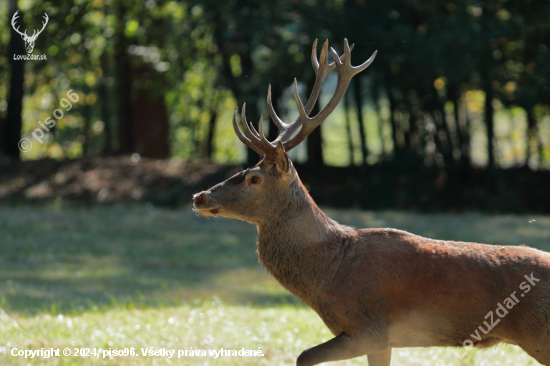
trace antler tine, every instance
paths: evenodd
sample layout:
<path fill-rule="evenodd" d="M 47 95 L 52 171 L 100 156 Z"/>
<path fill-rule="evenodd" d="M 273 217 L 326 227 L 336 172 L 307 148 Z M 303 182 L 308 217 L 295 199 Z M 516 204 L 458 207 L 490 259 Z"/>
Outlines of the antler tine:
<path fill-rule="evenodd" d="M 297 92 L 297 86 L 295 80 L 294 92 L 296 101 L 300 114 L 300 119 L 302 122 L 302 127 L 298 134 L 284 143 L 285 151 L 289 151 L 300 143 L 323 121 L 330 115 L 339 103 L 346 91 L 353 76 L 367 68 L 373 61 L 377 53 L 376 51 L 366 62 L 359 66 L 355 67 L 351 66 L 351 59 L 350 54 L 351 50 L 346 38 L 344 41 L 344 55 L 341 57 L 331 48 L 334 59 L 334 65 L 337 69 L 338 73 L 338 80 L 336 89 L 333 96 L 328 103 L 317 115 L 312 118 L 308 117 L 305 109 Z"/>
<path fill-rule="evenodd" d="M 263 132 L 263 115 L 261 115 L 259 123 L 259 134 L 263 149 L 262 149 L 266 155 L 267 156 L 274 156 L 276 151 L 276 147 L 267 140 Z"/>
<path fill-rule="evenodd" d="M 342 67 L 348 66 L 349 63 L 350 67 L 352 65 L 348 62 L 342 62 L 338 57 L 338 55 L 335 50 L 331 47 L 331 52 L 335 60 L 334 63 L 339 74 Z M 347 47 L 348 51 L 349 53 L 349 47 Z"/>
<path fill-rule="evenodd" d="M 316 102 L 323 83 L 325 78 L 328 73 L 327 69 L 328 59 L 328 40 L 325 41 L 322 48 L 319 60 L 317 58 L 317 54 L 316 50 L 317 46 L 317 39 L 315 39 L 312 48 L 311 60 L 316 76 L 316 80 L 311 94 L 306 104 L 307 115 L 311 112 Z M 297 117 L 292 123 L 286 124 L 282 124 L 283 129 L 279 128 L 281 132 L 277 138 L 283 142 L 289 140 L 294 133 L 302 124 L 300 117 Z M 273 115 L 270 107 L 270 114 L 273 119 Z"/>
<path fill-rule="evenodd" d="M 276 153 L 276 147 L 269 143 L 265 137 L 263 133 L 263 115 L 260 119 L 259 130 L 261 132 L 256 131 L 252 123 L 248 124 L 245 113 L 246 104 L 244 102 L 241 115 L 242 122 L 246 135 L 251 143 L 256 147 L 255 151 L 261 155 L 264 155 L 268 157 L 273 158 Z"/>
<path fill-rule="evenodd" d="M 356 74 L 366 69 L 374 60 L 377 54 L 377 50 L 376 49 L 369 59 L 362 64 L 358 66 L 354 67 L 351 67 L 355 70 L 355 74 Z"/>
<path fill-rule="evenodd" d="M 257 146 L 262 151 L 261 155 L 265 155 L 269 158 L 274 158 L 276 151 L 276 145 L 274 145 L 267 140 L 263 131 L 263 115 L 261 115 L 259 123 L 259 133 L 250 121 L 249 126 L 252 133 L 259 143 Z"/>
<path fill-rule="evenodd" d="M 12 19 L 11 23 L 12 27 L 17 33 L 21 35 L 21 36 L 26 35 L 26 30 L 25 33 L 19 31 L 19 27 L 18 25 L 16 29 L 16 25 L 15 23 L 18 17 L 19 17 L 18 10 L 17 10 L 12 17 Z"/>
<path fill-rule="evenodd" d="M 249 127 L 249 129 L 253 135 L 257 138 L 258 138 L 259 141 L 260 138 L 259 134 L 256 130 L 255 127 L 254 127 L 252 122 L 247 122 Z"/>
<path fill-rule="evenodd" d="M 310 97 L 309 97 L 305 107 L 306 115 L 311 113 L 320 93 L 322 86 L 327 75 L 335 66 L 334 62 L 330 64 L 328 62 L 328 39 L 324 43 L 320 54 L 319 61 L 317 58 L 316 45 L 317 47 L 317 39 L 313 42 L 311 61 L 316 74 L 316 78 Z M 284 129 L 279 128 L 281 132 L 278 139 L 284 142 L 289 140 L 297 129 L 302 125 L 302 119 L 299 117 L 289 124 L 283 124 Z M 344 62 L 345 54 L 340 57 Z M 273 115 L 270 110 L 270 114 L 273 119 Z"/>
<path fill-rule="evenodd" d="M 297 83 L 297 79 L 295 77 L 293 88 L 294 95 L 297 105 L 299 113 L 300 119 L 303 121 L 307 121 L 308 117 L 303 105 L 300 97 L 298 93 Z M 303 131 L 304 127 L 302 127 Z"/>
<path fill-rule="evenodd" d="M 235 110 L 233 118 L 233 126 L 236 134 L 240 141 L 242 142 L 260 155 L 263 155 L 263 152 L 251 141 L 246 137 L 243 134 L 239 128 L 237 123 L 237 119 L 238 107 L 236 107 Z"/>
<path fill-rule="evenodd" d="M 314 69 L 317 76 L 320 67 L 319 62 L 317 58 L 317 54 L 316 50 L 317 44 L 317 38 L 314 42 L 312 51 L 311 60 Z M 326 57 L 328 54 L 328 40 L 326 40 L 323 46 L 323 48 L 321 54 L 321 60 L 325 60 L 328 65 L 328 69 L 326 71 L 327 73 L 331 71 L 335 67 L 334 63 L 328 64 L 328 60 Z M 352 44 L 351 48 L 350 46 L 350 51 L 354 49 L 354 44 Z M 342 61 L 344 56 L 343 54 L 342 59 Z"/>
<path fill-rule="evenodd" d="M 289 126 L 281 120 L 277 115 L 273 107 L 272 102 L 271 89 L 271 85 L 270 83 L 268 87 L 267 100 L 267 104 L 269 113 L 273 121 L 277 127 L 280 131 L 286 130 Z"/>
<path fill-rule="evenodd" d="M 258 134 L 260 138 L 260 141 L 265 140 L 265 137 L 263 133 L 263 115 L 261 115 L 260 118 L 260 120 L 258 124 L 259 129 L 258 130 Z"/>
<path fill-rule="evenodd" d="M 44 14 L 45 22 L 43 22 L 43 25 L 41 30 L 39 31 L 34 30 L 33 36 L 31 36 L 31 38 L 36 37 L 43 31 L 48 23 L 49 18 L 45 12 Z"/>
<path fill-rule="evenodd" d="M 45 20 L 43 23 L 43 26 L 39 33 L 40 33 L 44 30 L 46 25 L 48 24 L 49 18 L 47 14 L 45 12 L 43 18 L 44 16 Z"/>
<path fill-rule="evenodd" d="M 243 103 L 243 106 L 241 112 L 241 123 L 245 132 L 245 134 L 255 145 L 259 147 L 260 142 L 259 137 L 256 131 L 254 129 L 255 134 L 251 131 L 247 121 L 246 118 L 246 103 Z"/>
<path fill-rule="evenodd" d="M 315 40 L 312 47 L 311 61 L 316 75 L 318 74 L 319 68 L 319 63 L 317 58 L 317 54 L 316 50 L 317 46 L 317 39 L 315 39 Z"/>
<path fill-rule="evenodd" d="M 336 67 L 336 61 L 337 53 L 335 58 L 334 54 L 335 55 L 333 48 L 331 48 L 331 51 L 333 55 L 333 59 L 336 60 L 332 63 L 328 64 L 327 74 L 331 71 Z M 348 58 L 350 57 L 348 56 L 347 58 L 345 51 L 344 53 L 339 59 L 342 63 Z M 353 50 L 354 46 L 354 44 L 353 43 L 350 47 L 349 45 L 349 51 Z"/>
<path fill-rule="evenodd" d="M 345 38 L 344 43 L 345 50 L 344 57 L 342 57 L 342 62 L 338 62 L 336 65 L 337 68 L 343 66 L 344 66 L 346 70 L 350 70 L 353 72 L 352 76 L 353 76 L 367 68 L 374 60 L 377 54 L 377 51 L 374 52 L 369 59 L 362 64 L 354 68 L 351 64 L 351 58 L 350 54 L 352 47 L 349 47 L 347 40 Z M 333 57 L 337 57 L 337 54 L 335 50 L 331 48 L 331 50 Z M 343 64 L 345 61 L 345 65 Z"/>

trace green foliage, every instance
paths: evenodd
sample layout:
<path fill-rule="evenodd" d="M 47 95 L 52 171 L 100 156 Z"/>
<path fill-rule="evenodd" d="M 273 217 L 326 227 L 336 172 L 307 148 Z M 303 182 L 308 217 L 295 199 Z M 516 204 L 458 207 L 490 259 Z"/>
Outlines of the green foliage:
<path fill-rule="evenodd" d="M 150 69 L 147 75 L 134 76 L 133 89 L 143 88 L 165 100 L 169 113 L 172 155 L 185 159 L 213 158 L 217 161 L 234 162 L 243 158 L 243 151 L 227 128 L 233 108 L 247 102 L 249 120 L 258 121 L 260 113 L 266 115 L 265 100 L 267 85 L 272 84 L 274 101 L 280 115 L 287 119 L 296 115 L 291 95 L 287 92 L 295 76 L 302 87 L 315 76 L 308 60 L 313 39 L 330 39 L 332 46 L 341 51 L 341 40 L 346 37 L 354 44 L 353 63 L 367 59 L 377 48 L 377 59 L 366 73 L 358 76 L 364 96 L 363 101 L 369 164 L 410 153 L 420 155 L 428 165 L 446 166 L 458 163 L 484 165 L 489 157 L 488 146 L 494 146 L 497 163 L 502 167 L 527 164 L 532 168 L 550 167 L 549 117 L 548 113 L 550 62 L 548 17 L 550 6 L 547 2 L 527 3 L 504 1 L 461 1 L 436 4 L 428 1 L 393 0 L 382 2 L 367 2 L 363 0 L 270 2 L 243 0 L 167 1 L 73 0 L 59 3 L 19 2 L 25 25 L 30 30 L 40 27 L 42 13 L 47 12 L 51 20 L 36 44 L 36 52 L 48 54 L 48 62 L 26 62 L 23 136 L 27 136 L 52 112 L 68 89 L 76 90 L 83 98 L 56 126 L 54 137 L 43 145 L 36 144 L 23 158 L 32 159 L 48 156 L 59 158 L 102 153 L 108 138 L 112 138 L 115 150 L 120 98 L 117 87 L 116 50 L 119 29 L 135 70 Z M 351 118 L 352 139 L 346 139 L 344 115 L 340 110 L 325 123 L 325 160 L 331 165 L 345 165 L 358 159 L 359 145 L 356 112 L 345 111 Z M 5 117 L 9 84 L 8 45 L 11 27 L 8 21 L 0 25 L 0 117 Z M 0 16 L 9 19 L 7 2 L 0 3 Z M 496 133 L 492 144 L 488 142 L 488 127 Z M 496 103 L 496 113 L 487 112 L 487 103 Z M 320 105 L 325 104 L 331 88 L 328 84 Z M 207 152 L 210 138 L 214 141 L 214 153 Z M 506 128 L 513 121 L 514 128 Z"/>

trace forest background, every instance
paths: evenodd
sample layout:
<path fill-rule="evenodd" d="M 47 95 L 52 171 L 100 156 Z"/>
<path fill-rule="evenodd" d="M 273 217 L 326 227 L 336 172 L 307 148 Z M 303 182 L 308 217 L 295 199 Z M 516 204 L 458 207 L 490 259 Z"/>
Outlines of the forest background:
<path fill-rule="evenodd" d="M 230 122 L 234 109 L 246 102 L 248 119 L 257 124 L 261 114 L 268 116 L 265 100 L 269 82 L 278 114 L 288 122 L 298 115 L 291 88 L 296 77 L 304 100 L 315 79 L 309 56 L 314 39 L 327 40 L 340 53 L 344 38 L 355 44 L 351 61 L 358 65 L 378 49 L 378 56 L 368 70 L 356 76 L 339 108 L 291 155 L 312 195 L 322 204 L 368 208 L 403 208 L 427 210 L 452 210 L 479 209 L 492 212 L 550 212 L 550 90 L 549 83 L 550 67 L 550 2 L 502 0 L 441 2 L 410 0 L 368 1 L 364 0 L 220 1 L 110 0 L 30 1 L 12 0 L 0 3 L 0 99 L 0 198 L 8 200 L 59 200 L 94 203 L 124 201 L 141 201 L 177 206 L 188 203 L 189 193 L 233 172 L 233 167 L 255 163 L 259 158 L 236 139 Z M 153 177 L 126 191 L 89 183 L 90 172 L 111 166 L 111 174 L 121 176 L 145 162 L 157 161 L 156 168 L 142 169 Z M 29 34 L 43 27 L 46 13 L 49 22 L 37 38 L 33 53 L 48 57 L 43 61 L 17 61 L 13 54 L 26 54 L 25 44 L 15 29 Z M 32 134 L 48 117 L 56 122 L 40 144 Z M 328 78 L 317 107 L 327 103 L 336 85 L 336 74 Z M 29 139 L 33 147 L 23 153 L 18 145 L 23 137 Z M 78 100 L 68 107 L 66 95 L 71 90 Z M 62 191 L 74 179 L 81 184 L 69 192 Z M 271 122 L 265 124 L 271 138 L 278 132 Z M 14 13 L 20 15 L 11 27 Z"/>

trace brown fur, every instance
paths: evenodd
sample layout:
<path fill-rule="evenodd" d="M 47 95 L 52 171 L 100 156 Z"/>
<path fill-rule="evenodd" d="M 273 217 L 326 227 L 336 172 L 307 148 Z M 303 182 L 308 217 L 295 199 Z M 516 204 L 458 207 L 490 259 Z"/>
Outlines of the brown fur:
<path fill-rule="evenodd" d="M 429 239 L 396 229 L 356 229 L 339 224 L 327 217 L 316 205 L 299 179 L 289 159 L 284 152 L 274 161 L 266 160 L 196 196 L 202 197 L 196 209 L 202 214 L 211 216 L 213 208 L 218 215 L 242 219 L 258 226 L 258 259 L 282 285 L 316 311 L 336 338 L 305 351 L 298 358 L 297 365 L 307 365 L 368 355 L 370 366 L 390 366 L 391 347 L 461 346 L 480 326 L 484 327 L 485 315 L 514 292 L 520 301 L 488 334 L 478 331 L 481 340 L 475 342 L 476 347 L 483 348 L 503 342 L 518 345 L 544 365 L 550 365 L 550 253 L 526 247 L 510 247 Z M 540 281 L 522 298 L 519 286 L 531 272 Z M 260 184 L 252 184 L 250 178 L 255 175 L 262 178 Z"/>

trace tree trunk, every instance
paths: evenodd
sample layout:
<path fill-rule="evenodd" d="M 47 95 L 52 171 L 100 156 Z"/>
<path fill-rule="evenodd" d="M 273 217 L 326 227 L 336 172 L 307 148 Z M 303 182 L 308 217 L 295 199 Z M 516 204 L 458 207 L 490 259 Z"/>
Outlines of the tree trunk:
<path fill-rule="evenodd" d="M 542 135 L 540 127 L 540 124 L 537 124 L 537 142 L 539 158 L 538 162 L 539 170 L 542 168 L 545 162 L 545 146 Z"/>
<path fill-rule="evenodd" d="M 367 169 L 367 158 L 368 154 L 367 145 L 367 138 L 365 129 L 365 125 L 363 117 L 363 100 L 361 80 L 361 77 L 357 77 L 351 82 L 353 83 L 354 95 L 356 110 L 361 142 L 361 146 L 362 158 L 360 172 L 359 181 L 363 182 L 360 193 L 360 208 L 368 208 L 368 202 L 369 190 L 367 184 L 368 180 Z"/>
<path fill-rule="evenodd" d="M 463 144 L 463 136 L 461 132 L 458 97 L 454 87 L 449 87 L 449 92 L 450 100 L 453 105 L 453 111 L 454 129 L 456 134 L 457 144 L 459 149 L 461 149 Z"/>
<path fill-rule="evenodd" d="M 101 68 L 103 73 L 98 82 L 98 96 L 100 107 L 101 118 L 104 124 L 104 138 L 102 152 L 103 155 L 110 155 L 113 153 L 112 138 L 112 126 L 111 115 L 109 109 L 109 100 L 108 89 L 106 83 L 106 74 L 109 67 L 107 51 L 103 51 L 103 52 L 100 58 L 100 62 Z"/>
<path fill-rule="evenodd" d="M 363 116 L 363 111 L 362 107 L 363 103 L 361 81 L 361 79 L 358 74 L 352 83 L 353 85 L 354 96 L 357 116 L 359 127 L 361 141 L 362 161 L 362 165 L 365 166 L 367 161 L 368 151 L 367 149 L 366 134 Z"/>
<path fill-rule="evenodd" d="M 395 111 L 397 107 L 395 98 L 392 94 L 391 90 L 389 88 L 387 92 L 388 93 L 388 97 L 390 108 L 390 122 L 392 130 L 392 138 L 393 144 L 394 156 L 398 155 L 401 149 L 398 143 L 397 133 L 398 135 L 397 126 L 397 122 L 395 119 Z"/>
<path fill-rule="evenodd" d="M 24 93 L 24 69 L 25 61 L 18 60 L 14 60 L 13 54 L 25 54 L 24 44 L 23 41 L 13 28 L 10 28 L 10 54 L 9 60 L 11 72 L 8 100 L 7 116 L 0 131 L 0 139 L 4 138 L 0 143 L 0 147 L 7 156 L 16 159 L 20 158 L 19 142 L 21 138 L 23 97 Z M 17 0 L 10 0 L 9 6 L 10 20 L 17 10 Z M 25 28 L 22 22 L 24 17 L 19 17 L 18 21 L 22 28 Z"/>
<path fill-rule="evenodd" d="M 494 121 L 494 112 L 492 102 L 494 97 L 494 93 L 492 83 L 494 72 L 497 68 L 497 65 L 494 61 L 490 47 L 484 47 L 483 51 L 480 58 L 480 73 L 483 91 L 485 92 L 484 113 L 484 117 L 487 133 L 487 139 L 488 165 L 489 169 L 494 168 L 496 164 L 495 158 Z M 495 31 L 494 26 L 494 17 L 496 9 L 496 2 L 492 2 L 487 0 L 484 0 L 479 3 L 483 11 L 479 22 L 481 34 L 486 35 L 490 34 Z"/>
<path fill-rule="evenodd" d="M 460 151 L 460 161 L 462 165 L 466 166 L 470 166 L 469 147 L 469 127 L 467 121 L 467 115 L 464 115 L 464 123 L 461 123 L 460 114 L 460 104 L 458 94 L 453 92 L 451 96 L 451 101 L 453 104 L 455 126 L 457 137 L 458 143 L 458 147 Z"/>
<path fill-rule="evenodd" d="M 241 0 L 232 6 L 234 19 L 240 19 L 237 23 L 237 28 L 232 37 L 228 39 L 228 35 L 224 26 L 225 21 L 220 11 L 213 12 L 213 23 L 219 25 L 213 28 L 213 36 L 222 60 L 221 73 L 225 82 L 229 87 L 237 101 L 239 108 L 241 108 L 244 102 L 247 102 L 247 115 L 256 127 L 259 116 L 256 104 L 258 96 L 258 92 L 257 87 L 251 79 L 254 72 L 251 51 L 252 38 L 249 25 L 250 9 L 247 2 Z M 234 54 L 238 54 L 240 59 L 241 75 L 233 75 L 230 62 L 231 58 Z M 257 164 L 258 156 L 255 151 L 247 147 L 247 162 L 251 165 Z"/>
<path fill-rule="evenodd" d="M 407 126 L 403 126 L 404 131 L 403 134 L 403 138 L 405 147 L 408 151 L 412 151 L 412 127 L 414 122 L 413 119 L 413 110 L 412 105 L 408 104 L 406 105 L 407 109 L 407 113 L 406 111 L 407 116 L 406 120 L 407 122 Z M 403 121 L 405 121 L 405 117 L 406 116 L 402 115 Z"/>
<path fill-rule="evenodd" d="M 217 105 L 213 105 L 210 114 L 210 119 L 208 124 L 208 128 L 206 144 L 206 157 L 208 161 L 212 161 L 212 159 L 214 148 L 214 137 L 215 127 L 217 119 Z"/>
<path fill-rule="evenodd" d="M 354 149 L 351 130 L 351 122 L 349 114 L 350 114 L 349 99 L 348 95 L 347 94 L 343 96 L 345 116 L 347 138 L 349 154 L 349 166 L 353 166 L 355 165 L 354 158 Z"/>
<path fill-rule="evenodd" d="M 529 162 L 530 158 L 533 153 L 532 148 L 532 142 L 538 143 L 536 142 L 537 136 L 537 123 L 535 118 L 533 112 L 532 108 L 525 108 L 527 115 L 527 120 L 528 124 L 527 127 L 526 140 L 525 161 L 525 165 L 529 167 Z M 539 162 L 540 164 L 540 159 Z"/>
<path fill-rule="evenodd" d="M 447 162 L 445 150 L 446 150 L 445 144 L 441 137 L 439 128 L 438 127 L 438 122 L 437 122 L 439 111 L 437 110 L 432 110 L 432 111 L 427 113 L 427 114 L 432 120 L 434 124 L 435 128 L 435 130 L 433 134 L 433 139 L 436 149 L 436 155 L 438 152 L 442 156 L 444 163 L 445 161 L 445 166 L 448 166 L 448 162 Z"/>
<path fill-rule="evenodd" d="M 470 118 L 468 113 L 468 109 L 466 105 L 465 104 L 462 108 L 464 116 L 463 133 L 464 131 L 464 142 L 463 153 L 467 155 L 469 165 L 471 165 L 471 123 Z"/>
<path fill-rule="evenodd" d="M 156 92 L 148 87 L 145 83 L 141 83 L 133 87 L 132 108 L 132 125 L 131 125 L 133 136 L 133 152 L 139 153 L 143 157 L 147 157 L 157 159 L 164 159 L 170 157 L 170 131 L 168 110 L 165 103 L 165 98 L 163 93 Z M 139 68 L 132 69 L 132 78 L 135 80 L 146 80 L 155 78 L 155 69 L 149 64 L 144 64 Z"/>
<path fill-rule="evenodd" d="M 117 12 L 117 18 L 118 22 L 115 39 L 115 59 L 118 82 L 118 99 L 119 103 L 118 114 L 119 123 L 118 130 L 118 154 L 130 154 L 134 152 L 135 148 L 134 136 L 133 119 L 132 86 L 132 73 L 129 54 L 127 48 L 128 47 L 127 40 L 124 34 L 125 26 L 125 18 L 127 10 L 124 5 L 124 1 L 119 1 Z"/>
<path fill-rule="evenodd" d="M 321 126 L 319 126 L 311 132 L 307 138 L 307 151 L 308 163 L 313 169 L 320 168 L 324 166 L 322 145 L 322 137 Z M 315 78 L 313 77 L 307 82 L 307 95 L 310 96 L 314 86 Z M 310 114 L 310 116 L 314 116 L 318 114 L 320 109 L 320 97 L 319 97 Z"/>
<path fill-rule="evenodd" d="M 488 168 L 495 168 L 495 159 L 494 152 L 495 148 L 494 143 L 494 125 L 493 116 L 494 112 L 492 104 L 493 96 L 493 92 L 491 84 L 490 86 L 490 81 L 487 79 L 485 81 L 485 93 L 484 118 L 486 126 L 488 143 L 487 147 L 488 151 Z M 484 77 L 488 78 L 488 74 Z"/>
<path fill-rule="evenodd" d="M 91 107 L 86 101 L 82 109 L 83 113 L 84 123 L 82 133 L 84 138 L 83 141 L 82 152 L 83 150 L 83 156 L 88 156 L 90 153 L 90 129 L 92 114 Z M 88 95 L 90 91 L 88 86 L 84 87 L 84 92 Z"/>
<path fill-rule="evenodd" d="M 255 127 L 258 131 L 258 124 L 260 116 L 259 111 L 257 104 L 257 95 L 250 90 L 246 90 L 244 95 L 247 100 L 247 115 L 248 121 L 252 123 Z M 248 78 L 254 71 L 254 67 L 251 52 L 248 48 L 243 52 L 239 53 L 241 64 L 242 73 L 241 77 Z M 255 165 L 258 161 L 258 154 L 250 148 L 247 148 L 247 155 L 249 166 Z M 242 88 L 243 86 L 238 83 L 234 86 L 237 88 Z"/>
<path fill-rule="evenodd" d="M 441 146 L 441 152 L 443 156 L 445 163 L 447 167 L 451 166 L 454 162 L 453 151 L 453 142 L 452 135 L 450 130 L 446 119 L 447 115 L 443 103 L 436 101 L 438 115 L 440 116 L 439 121 L 440 127 L 436 133 L 439 135 L 441 133 L 445 136 L 445 140 L 440 138 Z M 435 89 L 434 92 L 438 92 Z"/>
<path fill-rule="evenodd" d="M 373 102 L 377 118 L 378 130 L 379 137 L 382 149 L 381 148 L 382 159 L 386 159 L 385 143 L 384 128 L 383 130 L 384 125 L 384 121 L 382 117 L 379 103 L 380 97 L 378 90 L 378 86 L 375 84 L 372 89 L 373 91 Z"/>

